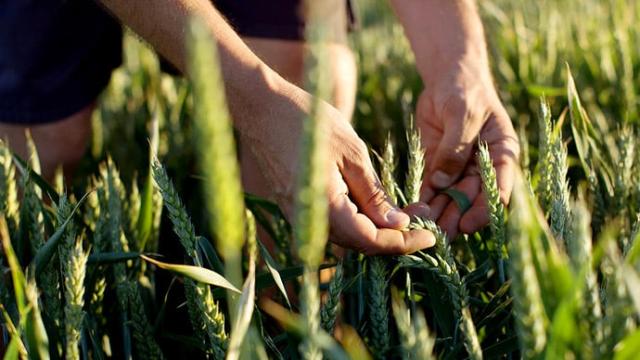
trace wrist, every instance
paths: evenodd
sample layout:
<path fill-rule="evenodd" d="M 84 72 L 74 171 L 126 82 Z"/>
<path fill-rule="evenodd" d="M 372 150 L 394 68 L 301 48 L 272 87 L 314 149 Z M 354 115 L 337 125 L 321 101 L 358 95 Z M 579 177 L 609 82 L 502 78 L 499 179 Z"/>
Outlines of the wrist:
<path fill-rule="evenodd" d="M 236 79 L 231 83 L 227 82 L 225 87 L 228 106 L 231 114 L 233 118 L 236 129 L 242 134 L 249 132 L 257 125 L 260 126 L 268 116 L 262 116 L 271 109 L 285 86 L 286 81 L 279 75 L 265 64 L 260 62 L 244 74 L 243 79 Z"/>
<path fill-rule="evenodd" d="M 469 79 L 486 84 L 491 84 L 492 80 L 486 51 L 477 49 L 464 50 L 464 53 L 451 54 L 441 53 L 421 58 L 429 60 L 423 61 L 416 60 L 416 67 L 423 81 L 426 86 L 431 86 L 455 82 L 465 81 Z"/>
<path fill-rule="evenodd" d="M 310 104 L 310 96 L 303 90 L 288 81 L 263 63 L 255 68 L 251 80 L 239 84 L 239 88 L 235 94 L 236 98 L 231 100 L 232 93 L 228 96 L 229 107 L 235 123 L 236 128 L 240 136 L 251 142 L 260 142 L 276 140 L 283 137 L 285 133 L 296 134 L 301 131 L 302 119 Z"/>
<path fill-rule="evenodd" d="M 465 97 L 474 96 L 473 94 L 477 92 L 482 92 L 484 96 L 497 94 L 488 66 L 478 62 L 470 61 L 464 62 L 462 61 L 455 64 L 450 64 L 433 69 L 427 76 L 423 76 L 423 81 L 427 90 L 431 93 L 440 93 L 443 95 L 453 95 L 457 93 Z"/>

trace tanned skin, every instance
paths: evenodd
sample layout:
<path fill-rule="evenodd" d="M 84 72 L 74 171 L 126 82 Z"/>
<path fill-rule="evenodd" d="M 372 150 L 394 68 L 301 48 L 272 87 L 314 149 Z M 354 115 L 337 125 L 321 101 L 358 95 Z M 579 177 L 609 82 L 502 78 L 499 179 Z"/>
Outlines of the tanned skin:
<path fill-rule="evenodd" d="M 488 210 L 475 160 L 478 138 L 487 143 L 497 174 L 498 184 L 503 202 L 507 204 L 512 190 L 520 151 L 517 136 L 508 115 L 499 98 L 491 77 L 484 33 L 475 2 L 470 0 L 390 0 L 411 44 L 416 60 L 416 65 L 425 85 L 425 89 L 419 99 L 416 111 L 416 123 L 421 130 L 427 154 L 427 166 L 421 200 L 429 203 L 429 208 L 422 211 L 421 215 L 438 220 L 438 224 L 452 237 L 460 232 L 471 233 L 488 224 Z M 465 194 L 472 202 L 471 208 L 462 215 L 455 203 L 446 194 L 437 195 L 438 191 L 452 186 Z"/>
<path fill-rule="evenodd" d="M 327 169 L 330 179 L 327 191 L 330 209 L 331 240 L 341 246 L 372 254 L 393 254 L 408 253 L 434 245 L 433 235 L 425 230 L 402 231 L 409 223 L 409 213 L 436 219 L 450 235 L 478 230 L 488 222 L 487 210 L 474 160 L 474 147 L 479 137 L 488 143 L 495 164 L 503 200 L 507 202 L 510 194 L 519 151 L 517 138 L 506 112 L 500 102 L 490 76 L 483 30 L 474 2 L 470 0 L 390 0 L 405 30 L 416 58 L 416 65 L 426 87 L 418 102 L 416 121 L 422 132 L 427 153 L 427 164 L 421 204 L 412 204 L 405 210 L 398 209 L 386 195 L 373 169 L 366 146 L 350 125 L 355 83 L 346 86 L 345 96 L 331 98 L 323 107 L 323 128 L 330 143 Z M 229 106 L 241 143 L 250 144 L 252 162 L 259 167 L 274 198 L 290 216 L 292 208 L 301 123 L 311 104 L 311 96 L 299 87 L 299 69 L 287 73 L 271 55 L 268 40 L 241 39 L 208 0 L 155 0 L 152 7 L 147 0 L 100 0 L 104 7 L 123 23 L 132 29 L 183 72 L 188 72 L 185 37 L 190 19 L 195 16 L 202 20 L 217 43 Z M 462 215 L 453 201 L 437 191 L 452 186 L 463 192 L 472 200 L 472 208 Z M 345 70 L 347 81 L 355 80 L 355 68 L 353 77 Z M 286 43 L 274 40 L 274 47 Z M 343 80 L 338 79 L 337 84 L 347 84 Z"/>

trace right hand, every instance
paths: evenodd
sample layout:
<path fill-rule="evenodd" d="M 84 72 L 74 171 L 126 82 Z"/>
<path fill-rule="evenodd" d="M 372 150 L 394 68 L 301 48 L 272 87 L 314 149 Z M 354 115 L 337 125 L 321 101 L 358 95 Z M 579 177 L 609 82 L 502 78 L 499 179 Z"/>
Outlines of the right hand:
<path fill-rule="evenodd" d="M 373 168 L 366 145 L 339 111 L 324 102 L 322 131 L 327 132 L 324 136 L 329 143 L 326 167 L 330 233 L 330 240 L 340 246 L 368 254 L 405 254 L 433 246 L 435 242 L 434 235 L 425 230 L 406 230 L 410 220 L 409 216 L 394 204 L 385 192 Z M 300 137 L 302 133 L 302 120 L 311 103 L 310 95 L 286 81 L 279 81 L 261 107 L 244 111 L 259 116 L 252 126 L 240 132 L 245 142 L 250 144 L 270 187 L 274 190 L 276 200 L 288 217 L 292 219 L 295 196 L 296 175 L 299 168 L 298 162 Z"/>

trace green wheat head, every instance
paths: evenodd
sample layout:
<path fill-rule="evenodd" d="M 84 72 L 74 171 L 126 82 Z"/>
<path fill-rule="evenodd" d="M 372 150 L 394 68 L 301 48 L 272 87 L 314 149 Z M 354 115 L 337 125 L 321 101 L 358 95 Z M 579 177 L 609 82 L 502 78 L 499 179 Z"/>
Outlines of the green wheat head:
<path fill-rule="evenodd" d="M 406 200 L 409 204 L 414 203 L 419 201 L 425 164 L 425 153 L 422 146 L 420 130 L 415 125 L 412 120 L 409 128 L 407 131 L 408 155 L 408 171 L 406 176 L 405 191 Z"/>
<path fill-rule="evenodd" d="M 499 277 L 501 282 L 505 281 L 504 265 L 506 240 L 505 217 L 505 213 L 504 206 L 501 201 L 500 194 L 497 181 L 496 172 L 491 159 L 488 147 L 486 143 L 479 144 L 478 158 L 478 162 L 480 169 L 480 173 L 482 180 L 483 193 L 485 194 L 489 212 L 490 225 L 495 243 L 495 252 L 498 263 L 498 267 Z"/>
<path fill-rule="evenodd" d="M 318 278 L 318 274 L 314 271 L 312 271 L 307 268 L 303 274 L 300 302 L 301 314 L 309 335 L 300 343 L 299 350 L 302 358 L 306 360 L 318 360 L 322 359 L 322 353 L 316 344 L 312 337 L 321 329 L 320 318 L 320 299 Z"/>
<path fill-rule="evenodd" d="M 64 317 L 65 321 L 66 359 L 80 359 L 80 337 L 83 327 L 83 321 L 85 313 L 83 309 L 84 305 L 84 281 L 86 274 L 86 266 L 89 253 L 83 249 L 83 236 L 76 237 L 74 233 L 68 233 L 63 251 L 60 258 L 65 260 L 62 264 L 62 269 L 65 292 L 65 300 Z"/>
<path fill-rule="evenodd" d="M 187 304 L 193 329 L 197 333 L 204 331 L 216 357 L 223 356 L 227 345 L 227 335 L 225 331 L 225 318 L 215 301 L 208 285 L 195 283 L 189 280 L 185 282 L 185 290 L 187 297 Z M 195 229 L 174 187 L 165 170 L 156 158 L 152 164 L 152 172 L 155 183 L 163 198 L 163 202 L 176 233 L 185 251 L 195 265 L 202 266 L 202 260 L 198 257 L 197 248 L 197 238 L 195 234 Z M 205 337 L 201 337 L 201 341 L 205 341 Z"/>
<path fill-rule="evenodd" d="M 330 334 L 333 334 L 335 327 L 336 320 L 340 307 L 340 300 L 344 284 L 344 271 L 341 263 L 336 266 L 336 270 L 330 282 L 326 302 L 322 305 L 321 312 L 321 318 L 322 328 Z"/>
<path fill-rule="evenodd" d="M 412 317 L 411 311 L 407 307 L 399 292 L 396 290 L 392 292 L 392 308 L 398 331 L 402 348 L 402 358 L 407 360 L 410 359 L 420 359 L 431 360 L 437 358 L 433 355 L 433 351 L 435 344 L 435 339 L 429 332 L 423 313 L 418 309 Z"/>
<path fill-rule="evenodd" d="M 153 331 L 145 310 L 145 306 L 140 293 L 139 288 L 137 283 L 133 281 L 129 281 L 127 285 L 127 292 L 129 304 L 129 308 L 131 312 L 131 321 L 132 333 L 138 352 L 139 358 L 144 359 L 153 359 L 151 360 L 163 359 L 164 357 L 160 348 L 154 337 Z"/>
<path fill-rule="evenodd" d="M 389 299 L 387 274 L 387 262 L 381 257 L 370 257 L 368 263 L 368 302 L 369 320 L 372 325 L 370 328 L 370 343 L 375 357 L 381 359 L 385 358 L 390 346 L 390 336 L 388 320 L 389 313 L 388 310 Z"/>
<path fill-rule="evenodd" d="M 550 227 L 553 234 L 557 239 L 566 242 L 571 235 L 571 221 L 570 194 L 566 177 L 568 168 L 567 161 L 567 150 L 560 136 L 555 136 L 552 142 L 551 150 L 552 164 L 551 192 Z"/>
<path fill-rule="evenodd" d="M 8 146 L 5 142 L 0 140 L 0 206 L 7 220 L 10 233 L 12 233 L 17 230 L 19 219 L 19 208 L 15 164 L 14 166 L 11 152 Z"/>
<path fill-rule="evenodd" d="M 623 266 L 620 266 L 623 262 L 618 246 L 612 236 L 613 230 L 606 229 L 604 236 L 599 240 L 604 242 L 604 256 L 600 267 L 602 279 L 602 284 L 601 295 L 603 311 L 602 327 L 604 340 L 602 353 L 607 354 L 613 353 L 617 344 L 622 340 L 627 332 L 634 327 L 633 320 L 633 309 L 623 270 Z"/>
<path fill-rule="evenodd" d="M 179 240 L 188 256 L 193 260 L 196 265 L 202 265 L 200 260 L 197 255 L 197 239 L 195 234 L 195 230 L 187 213 L 185 208 L 165 170 L 158 160 L 154 159 L 152 163 L 152 172 L 157 188 L 162 196 L 164 205 L 168 211 L 168 215 L 173 225 L 174 231 L 178 236 Z"/>
<path fill-rule="evenodd" d="M 539 152 L 537 168 L 538 182 L 536 189 L 536 194 L 541 207 L 545 213 L 549 213 L 552 199 L 553 199 L 551 187 L 553 172 L 552 142 L 553 134 L 552 135 L 553 127 L 551 117 L 551 111 L 545 98 L 540 98 L 540 114 L 538 117 L 538 125 L 539 129 L 538 136 L 538 150 Z"/>
<path fill-rule="evenodd" d="M 42 206 L 40 198 L 38 194 L 38 188 L 32 180 L 30 176 L 27 175 L 22 178 L 22 188 L 24 193 L 23 200 L 23 205 L 20 212 L 20 222 L 22 225 L 22 230 L 23 234 L 29 242 L 31 252 L 34 253 L 44 244 L 45 237 L 44 230 L 44 220 L 42 212 Z"/>
<path fill-rule="evenodd" d="M 442 231 L 433 221 L 423 219 L 418 217 L 413 219 L 410 225 L 410 229 L 422 229 L 431 231 L 434 235 L 436 239 L 436 243 L 434 247 L 435 255 L 423 254 L 427 261 L 423 262 L 421 261 L 419 266 L 427 265 L 438 276 L 449 291 L 453 311 L 458 321 L 457 327 L 459 326 L 464 343 L 466 349 L 472 359 L 482 359 L 483 356 L 475 326 L 473 322 L 469 308 L 469 297 L 467 288 L 458 271 L 456 262 L 449 245 L 446 236 Z M 411 261 L 411 257 L 402 257 L 400 261 Z M 407 264 L 411 266 L 416 264 Z"/>
<path fill-rule="evenodd" d="M 380 169 L 382 185 L 385 191 L 393 202 L 397 203 L 398 200 L 396 192 L 398 186 L 395 179 L 396 161 L 395 153 L 390 134 L 386 138 L 382 154 L 380 158 Z"/>

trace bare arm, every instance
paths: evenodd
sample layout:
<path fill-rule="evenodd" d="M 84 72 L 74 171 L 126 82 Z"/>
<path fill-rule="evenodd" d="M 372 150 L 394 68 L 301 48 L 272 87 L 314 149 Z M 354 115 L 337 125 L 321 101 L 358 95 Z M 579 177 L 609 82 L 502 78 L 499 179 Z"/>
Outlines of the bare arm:
<path fill-rule="evenodd" d="M 253 146 L 255 155 L 279 203 L 287 213 L 291 215 L 298 151 L 303 117 L 310 107 L 310 94 L 289 83 L 264 64 L 245 44 L 207 0 L 100 0 L 114 15 L 140 35 L 180 69 L 186 70 L 185 30 L 191 17 L 197 16 L 206 24 L 218 45 L 229 108 L 241 138 Z M 340 245 L 369 253 L 406 253 L 430 246 L 434 243 L 433 235 L 425 231 L 398 231 L 408 225 L 409 217 L 390 202 L 375 174 L 366 147 L 339 111 L 327 104 L 324 114 L 326 137 L 330 141 L 328 197 L 332 240 Z M 347 195 L 352 194 L 354 201 Z"/>
<path fill-rule="evenodd" d="M 428 158 L 422 197 L 431 207 L 430 216 L 438 219 L 438 223 L 450 234 L 455 236 L 458 232 L 474 232 L 488 222 L 488 214 L 475 161 L 475 149 L 478 139 L 487 142 L 497 172 L 498 182 L 503 201 L 507 202 L 511 192 L 520 146 L 508 115 L 501 102 L 492 81 L 482 24 L 474 0 L 390 0 L 404 28 L 416 58 L 416 66 L 425 84 L 425 89 L 418 102 L 416 120 L 423 133 L 423 140 Z M 466 194 L 473 206 L 463 214 L 447 195 L 437 195 L 439 191 L 452 186 Z"/>
<path fill-rule="evenodd" d="M 275 86 L 277 74 L 272 71 L 252 52 L 209 1 L 195 0 L 173 0 L 151 1 L 129 0 L 99 0 L 117 18 L 146 40 L 161 54 L 185 74 L 187 70 L 187 50 L 185 45 L 188 23 L 193 16 L 203 20 L 218 43 L 220 60 L 229 104 L 237 127 L 246 129 L 248 124 L 244 124 L 246 117 L 236 113 L 242 108 L 238 101 L 263 95 L 271 91 L 270 86 Z"/>
<path fill-rule="evenodd" d="M 405 30 L 407 36 L 410 42 L 416 58 L 416 65 L 425 83 L 429 84 L 437 79 L 443 71 L 449 72 L 455 68 L 466 71 L 472 72 L 483 81 L 490 81 L 489 67 L 483 28 L 474 1 L 470 0 L 391 0 L 394 9 Z"/>

